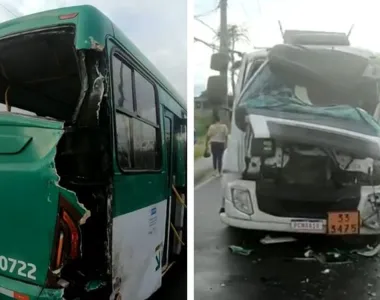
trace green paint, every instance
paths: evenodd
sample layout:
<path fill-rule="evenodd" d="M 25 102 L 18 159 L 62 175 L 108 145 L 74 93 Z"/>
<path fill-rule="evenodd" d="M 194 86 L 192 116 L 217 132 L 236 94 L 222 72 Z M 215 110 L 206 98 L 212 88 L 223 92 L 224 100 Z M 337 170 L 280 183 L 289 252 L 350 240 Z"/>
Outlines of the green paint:
<path fill-rule="evenodd" d="M 161 145 L 162 151 L 162 168 L 159 172 L 143 173 L 130 173 L 122 173 L 118 165 L 116 152 L 113 153 L 114 175 L 114 188 L 113 211 L 113 216 L 115 217 L 132 212 L 168 199 L 171 193 L 171 188 L 168 182 L 168 164 L 167 159 L 164 129 L 164 117 L 165 111 L 169 108 L 173 109 L 172 113 L 175 118 L 174 122 L 178 122 L 186 111 L 175 98 L 157 83 L 158 93 L 158 97 L 160 104 L 160 118 L 159 122 L 161 130 L 162 141 Z M 182 184 L 185 184 L 185 178 L 186 169 L 185 156 L 186 150 L 182 148 L 183 151 L 177 153 L 183 157 L 177 157 L 178 163 L 176 171 Z M 130 45 L 125 44 L 124 46 L 118 41 L 113 38 L 112 42 L 107 43 L 107 49 L 109 56 L 109 61 L 111 61 L 112 51 L 114 46 L 128 54 Z M 128 63 L 136 68 L 140 64 L 132 59 Z M 115 138 L 114 141 L 114 149 L 117 149 Z M 114 101 L 111 101 L 111 105 L 113 106 Z M 111 84 L 111 90 L 113 85 Z"/>
<path fill-rule="evenodd" d="M 0 38 L 6 36 L 38 29 L 45 27 L 52 27 L 62 25 L 67 25 L 72 24 L 76 26 L 76 39 L 75 41 L 77 49 L 91 49 L 93 39 L 104 46 L 106 35 L 113 35 L 113 26 L 111 21 L 102 13 L 94 7 L 89 5 L 69 7 L 46 11 L 17 18 L 11 20 L 0 24 Z M 76 18 L 65 20 L 60 20 L 59 16 L 65 15 L 72 13 L 78 13 Z"/>
<path fill-rule="evenodd" d="M 79 205 L 75 194 L 62 188 L 58 185 L 59 177 L 56 172 L 54 161 L 56 154 L 56 146 L 63 133 L 63 123 L 49 120 L 2 113 L 0 117 L 0 152 L 5 153 L 6 148 L 3 144 L 13 137 L 19 149 L 16 153 L 0 155 L 0 180 L 1 184 L 0 221 L 0 230 L 1 242 L 0 255 L 10 259 L 15 258 L 28 264 L 36 265 L 36 271 L 32 274 L 36 279 L 20 275 L 20 263 L 11 271 L 11 264 L 9 260 L 7 270 L 0 270 L 0 286 L 22 292 L 23 286 L 19 287 L 17 281 L 5 281 L 3 276 L 17 280 L 24 281 L 21 285 L 25 285 L 26 293 L 31 296 L 37 295 L 42 288 L 46 281 L 47 272 L 50 266 L 50 261 L 58 210 L 59 194 L 63 195 L 78 211 L 83 216 L 86 210 Z M 62 290 L 46 290 L 40 299 L 61 299 L 51 296 L 60 294 Z M 28 265 L 21 273 L 28 274 L 32 268 Z M 29 290 L 27 283 L 33 285 L 33 289 Z"/>
<path fill-rule="evenodd" d="M 44 27 L 49 27 L 72 24 L 76 26 L 76 36 L 75 45 L 77 49 L 92 49 L 93 40 L 105 47 L 107 37 L 113 37 L 117 39 L 125 50 L 139 62 L 139 65 L 151 74 L 161 86 L 161 87 L 172 99 L 168 102 L 173 103 L 177 102 L 182 109 L 186 107 L 185 103 L 176 91 L 168 81 L 135 45 L 132 41 L 128 39 L 118 27 L 107 17 L 95 7 L 88 5 L 81 5 L 56 9 L 42 12 L 13 19 L 9 21 L 0 24 L 0 38 L 11 35 Z M 71 13 L 78 13 L 76 18 L 65 20 L 60 20 L 59 16 Z"/>
<path fill-rule="evenodd" d="M 93 280 L 89 282 L 88 282 L 85 287 L 85 290 L 89 292 L 92 291 L 96 290 L 105 286 L 106 286 L 106 282 L 99 280 Z"/>
<path fill-rule="evenodd" d="M 35 280 L 19 276 L 16 272 L 12 273 L 0 270 L 0 276 L 2 275 L 23 280 L 35 284 L 44 285 L 50 263 L 50 259 L 58 208 L 58 198 L 60 190 L 57 184 L 59 179 L 54 166 L 54 160 L 56 153 L 56 146 L 63 132 L 56 122 L 34 118 L 21 118 L 16 115 L 0 114 L 0 146 L 3 142 L 1 137 L 14 136 L 22 138 L 31 137 L 31 141 L 17 154 L 5 155 L 0 155 L 1 208 L 0 213 L 0 230 L 1 242 L 0 255 L 11 258 L 16 258 L 25 262 L 35 264 L 37 268 Z M 33 128 L 26 125 L 32 123 L 36 120 Z"/>
<path fill-rule="evenodd" d="M 15 280 L 5 277 L 0 276 L 0 287 L 3 287 L 11 291 L 15 291 L 22 294 L 30 297 L 30 300 L 61 300 L 63 296 L 63 289 L 43 289 L 42 287 L 30 284 L 25 283 L 17 280 Z M 0 295 L 0 300 L 6 300 L 11 299 L 6 296 L 1 294 Z"/>
<path fill-rule="evenodd" d="M 107 45 L 107 40 L 111 39 L 133 59 L 133 63 L 138 69 L 142 69 L 152 76 L 158 86 L 158 91 L 161 110 L 165 108 L 173 112 L 177 117 L 182 118 L 186 110 L 186 106 L 183 100 L 167 80 L 156 68 L 139 50 L 122 32 L 118 27 L 114 24 L 102 13 L 94 7 L 87 5 L 83 5 L 52 10 L 34 14 L 11 20 L 0 24 L 0 38 L 6 36 L 41 28 L 62 25 L 74 24 L 76 27 L 76 36 L 75 45 L 77 49 L 91 49 L 94 41 L 103 46 Z M 162 172 L 154 174 L 125 175 L 120 173 L 115 162 L 115 197 L 114 216 L 130 212 L 161 201 L 168 197 L 167 173 L 165 166 L 165 160 L 166 154 L 164 150 L 162 154 L 164 165 Z M 71 13 L 79 13 L 75 18 L 67 20 L 60 20 L 59 16 Z M 186 165 L 184 158 L 181 158 L 178 174 L 185 174 Z M 184 175 L 179 175 L 178 179 L 181 185 L 185 184 L 185 179 Z M 164 141 L 161 142 L 164 149 Z M 163 127 L 161 131 L 163 135 Z M 149 190 L 144 188 L 149 187 Z"/>

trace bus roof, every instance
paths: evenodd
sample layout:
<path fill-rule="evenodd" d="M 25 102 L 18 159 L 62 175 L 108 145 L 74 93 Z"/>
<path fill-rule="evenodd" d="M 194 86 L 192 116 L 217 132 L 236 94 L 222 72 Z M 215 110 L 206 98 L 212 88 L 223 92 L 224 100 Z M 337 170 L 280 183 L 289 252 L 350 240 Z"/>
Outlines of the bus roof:
<path fill-rule="evenodd" d="M 82 5 L 60 8 L 41 12 L 16 18 L 2 23 L 0 23 L 0 39 L 20 34 L 26 32 L 54 26 L 74 24 L 79 29 L 76 34 L 75 41 L 75 45 L 77 49 L 91 49 L 100 50 L 104 48 L 104 44 L 102 44 L 107 36 L 111 36 L 117 39 L 124 44 L 130 54 L 139 61 L 164 89 L 184 108 L 186 108 L 186 104 L 183 99 L 175 89 L 162 74 L 120 29 L 106 16 L 96 8 L 90 5 Z"/>

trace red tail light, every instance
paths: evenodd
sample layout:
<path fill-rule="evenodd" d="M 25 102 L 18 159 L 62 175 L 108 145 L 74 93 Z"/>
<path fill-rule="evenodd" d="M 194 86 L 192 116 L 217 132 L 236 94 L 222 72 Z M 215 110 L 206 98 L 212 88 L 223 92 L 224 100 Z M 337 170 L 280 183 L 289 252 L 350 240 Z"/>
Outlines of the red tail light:
<path fill-rule="evenodd" d="M 62 218 L 64 222 L 67 226 L 70 232 L 70 246 L 71 244 L 70 253 L 70 257 L 73 259 L 77 258 L 79 253 L 79 232 L 77 227 L 72 219 L 69 215 L 64 209 L 63 211 Z"/>
<path fill-rule="evenodd" d="M 62 20 L 72 19 L 76 17 L 77 17 L 78 13 L 69 13 L 71 14 L 61 15 L 60 14 L 59 19 Z"/>

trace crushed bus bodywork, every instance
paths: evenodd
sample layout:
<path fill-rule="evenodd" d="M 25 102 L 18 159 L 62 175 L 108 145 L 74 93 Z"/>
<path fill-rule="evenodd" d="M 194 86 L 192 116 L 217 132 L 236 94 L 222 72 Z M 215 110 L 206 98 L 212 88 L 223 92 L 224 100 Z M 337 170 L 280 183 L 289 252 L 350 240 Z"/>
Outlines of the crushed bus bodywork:
<path fill-rule="evenodd" d="M 0 39 L 0 101 L 3 106 L 0 113 L 0 176 L 1 186 L 0 233 L 2 240 L 0 247 L 0 299 L 76 299 L 90 299 L 110 294 L 110 234 L 108 229 L 113 216 L 109 216 L 108 200 L 111 196 L 110 187 L 112 168 L 108 127 L 109 121 L 106 107 L 102 101 L 106 87 L 104 76 L 104 56 L 99 47 L 80 50 L 75 49 L 75 26 L 64 24 L 57 26 L 16 34 Z"/>
<path fill-rule="evenodd" d="M 370 52 L 349 47 L 278 45 L 269 51 L 267 59 L 247 85 L 235 107 L 232 134 L 225 160 L 224 192 L 225 198 L 221 216 L 223 221 L 233 226 L 253 229 L 328 234 L 380 234 L 380 160 L 379 83 L 380 75 L 378 62 Z"/>

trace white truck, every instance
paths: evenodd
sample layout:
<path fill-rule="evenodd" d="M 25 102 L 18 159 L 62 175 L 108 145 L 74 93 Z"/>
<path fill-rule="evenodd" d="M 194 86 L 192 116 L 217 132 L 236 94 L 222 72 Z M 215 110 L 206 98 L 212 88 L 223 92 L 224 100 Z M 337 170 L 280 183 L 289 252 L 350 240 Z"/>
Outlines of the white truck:
<path fill-rule="evenodd" d="M 220 216 L 222 222 L 233 227 L 258 230 L 336 235 L 380 235 L 380 127 L 379 122 L 380 68 L 374 54 L 370 51 L 359 49 L 342 42 L 342 36 L 334 41 L 334 36 L 325 34 L 307 32 L 303 43 L 295 41 L 274 46 L 270 49 L 246 54 L 241 64 L 232 111 L 231 130 L 227 149 L 224 155 L 222 184 L 223 194 Z M 226 88 L 220 86 L 223 80 L 209 79 L 208 88 L 209 97 L 215 101 Z"/>

